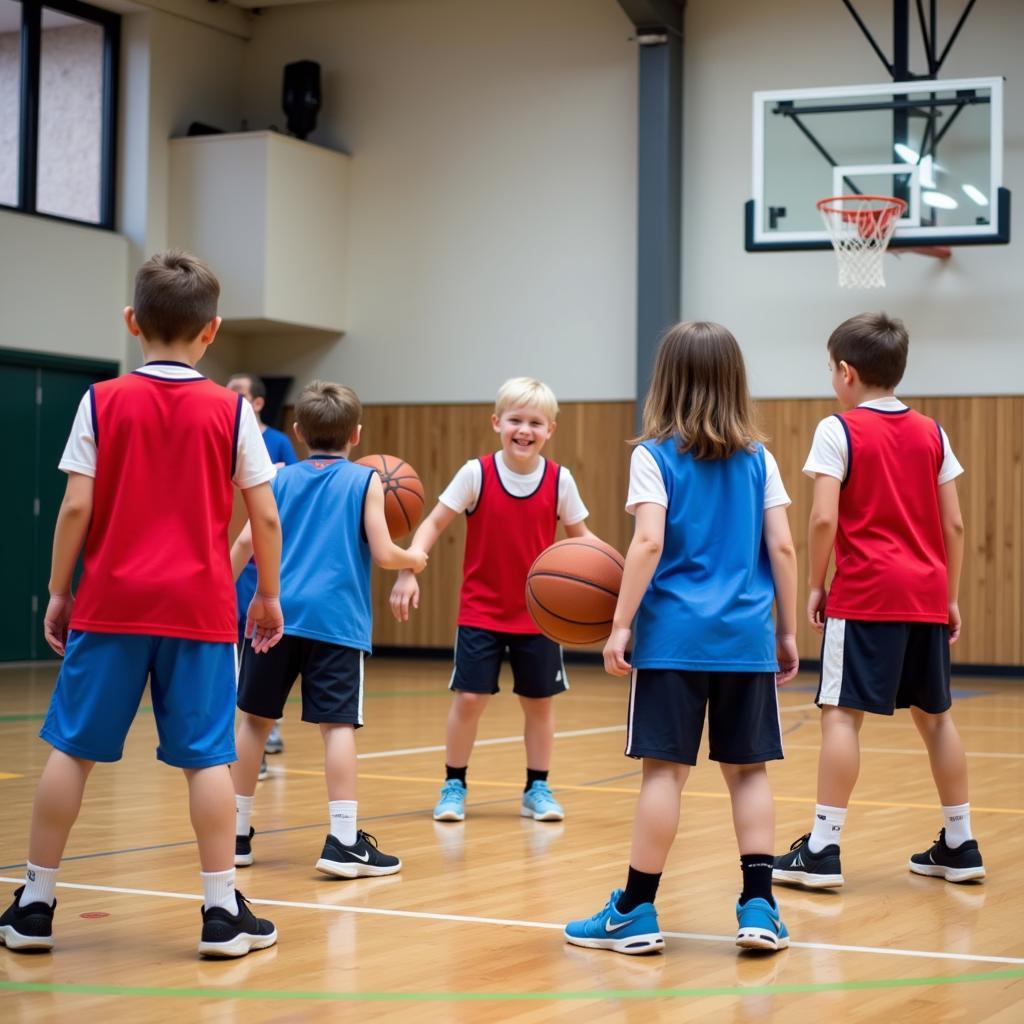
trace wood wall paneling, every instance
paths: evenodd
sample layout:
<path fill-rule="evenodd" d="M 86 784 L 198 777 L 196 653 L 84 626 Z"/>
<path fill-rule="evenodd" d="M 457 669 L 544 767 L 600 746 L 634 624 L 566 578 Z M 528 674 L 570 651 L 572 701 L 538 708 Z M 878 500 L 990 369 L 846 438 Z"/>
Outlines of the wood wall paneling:
<path fill-rule="evenodd" d="M 943 425 L 966 472 L 958 483 L 966 528 L 966 552 L 961 597 L 964 631 L 953 652 L 955 662 L 1021 666 L 1024 660 L 1024 396 L 908 398 L 908 402 Z M 625 553 L 631 533 L 631 520 L 623 511 L 628 479 L 629 447 L 626 442 L 635 428 L 632 402 L 565 403 L 547 453 L 571 469 L 592 515 L 588 522 L 592 530 Z M 469 405 L 369 406 L 364 411 L 363 440 L 357 455 L 379 452 L 398 454 L 414 466 L 424 481 L 428 509 L 462 462 L 495 449 L 490 403 Z M 405 625 L 395 623 L 386 604 L 393 573 L 374 572 L 375 644 L 390 646 L 447 647 L 453 642 L 465 523 L 458 519 L 437 545 L 421 581 L 421 607 Z M 817 422 L 837 409 L 832 399 L 759 401 L 760 420 L 791 497 L 790 519 L 800 561 L 801 607 L 805 595 L 807 522 L 813 484 L 801 471 Z M 818 657 L 819 641 L 800 613 L 799 645 L 802 657 Z"/>

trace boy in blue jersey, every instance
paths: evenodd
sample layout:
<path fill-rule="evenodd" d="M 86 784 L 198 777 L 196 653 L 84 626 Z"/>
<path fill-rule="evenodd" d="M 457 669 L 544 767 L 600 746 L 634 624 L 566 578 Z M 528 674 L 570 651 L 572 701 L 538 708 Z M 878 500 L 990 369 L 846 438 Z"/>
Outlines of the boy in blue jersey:
<path fill-rule="evenodd" d="M 280 470 L 273 484 L 283 533 L 281 603 L 288 617 L 285 635 L 274 651 L 254 659 L 248 640 L 242 650 L 237 707 L 244 713 L 236 738 L 238 761 L 233 769 L 236 797 L 236 867 L 253 864 L 251 816 L 260 761 L 267 736 L 281 713 L 296 677 L 302 675 L 302 720 L 319 725 L 325 749 L 325 773 L 329 801 L 330 831 L 315 867 L 326 874 L 348 878 L 394 874 L 402 867 L 399 858 L 381 853 L 374 838 L 357 828 L 355 729 L 363 726 L 363 661 L 371 651 L 370 560 L 385 569 L 424 570 L 428 556 L 420 548 L 403 549 L 392 543 L 385 520 L 383 483 L 373 470 L 348 461 L 349 450 L 359 442 L 362 407 L 354 391 L 339 384 L 315 381 L 303 391 L 297 403 L 295 433 L 311 450 L 308 459 Z M 232 547 L 232 566 L 237 574 L 253 553 L 248 525 Z"/>
<path fill-rule="evenodd" d="M 632 457 L 627 508 L 636 521 L 604 660 L 606 671 L 619 677 L 631 673 L 626 755 L 643 760 L 643 778 L 636 809 L 627 881 L 592 918 L 569 922 L 564 937 L 572 944 L 630 954 L 658 952 L 665 947 L 653 901 L 679 825 L 681 791 L 696 759 L 707 712 L 711 760 L 718 761 L 730 795 L 744 888 L 736 905 L 738 946 L 773 951 L 788 947 L 789 936 L 772 893 L 774 807 L 764 762 L 783 757 L 775 687 L 796 674 L 796 558 L 785 507 L 790 503 L 775 463 L 754 423 L 741 352 L 732 334 L 714 322 L 688 322 L 674 326 L 662 339 L 644 409 L 643 430 Z M 625 660 L 635 618 L 632 664 Z"/>
<path fill-rule="evenodd" d="M 242 396 L 249 404 L 253 411 L 271 462 L 279 469 L 297 462 L 297 456 L 290 440 L 286 434 L 264 423 L 261 415 L 266 403 L 266 387 L 264 381 L 254 374 L 240 372 L 232 375 L 227 384 L 227 388 Z M 239 612 L 239 647 L 243 644 L 245 628 L 245 612 L 256 591 L 257 576 L 255 564 L 251 559 L 236 580 L 236 593 Z M 267 739 L 265 754 L 277 754 L 283 752 L 284 746 L 279 727 L 276 722 Z M 263 780 L 268 774 L 265 756 L 261 762 L 259 778 Z"/>

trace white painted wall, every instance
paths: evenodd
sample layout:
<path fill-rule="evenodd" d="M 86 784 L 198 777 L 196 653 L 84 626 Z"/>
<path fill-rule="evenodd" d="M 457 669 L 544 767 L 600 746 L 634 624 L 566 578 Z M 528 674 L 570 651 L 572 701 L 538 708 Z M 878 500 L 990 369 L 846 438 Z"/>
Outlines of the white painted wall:
<path fill-rule="evenodd" d="M 530 373 L 548 380 L 562 399 L 622 399 L 634 392 L 636 121 L 637 54 L 628 20 L 614 0 L 345 0 L 262 11 L 244 56 L 245 115 L 252 127 L 281 126 L 282 65 L 298 59 L 316 59 L 323 67 L 324 100 L 319 127 L 310 140 L 351 152 L 350 257 L 348 332 L 335 343 L 296 346 L 286 338 L 260 338 L 247 345 L 257 372 L 274 372 L 293 364 L 302 380 L 314 373 L 350 382 L 368 402 L 456 402 L 489 400 L 505 376 Z"/>
<path fill-rule="evenodd" d="M 908 393 L 947 394 L 1019 393 L 1024 390 L 1024 341 L 1022 337 L 1020 289 L 1024 265 L 1024 226 L 1019 209 L 1024 199 L 1024 76 L 1020 69 L 1020 43 L 1024 36 L 1024 6 L 1017 0 L 989 0 L 975 8 L 943 69 L 941 78 L 1007 76 L 1005 182 L 1016 194 L 1016 220 L 1011 245 L 957 249 L 948 263 L 920 256 L 887 257 L 885 291 L 842 291 L 837 287 L 834 256 L 828 252 L 749 254 L 743 250 L 743 205 L 751 191 L 751 95 L 755 90 L 887 81 L 885 71 L 841 3 L 789 0 L 784 8 L 758 0 L 689 0 L 686 15 L 684 99 L 684 205 L 683 316 L 718 320 L 730 327 L 744 347 L 754 393 L 772 397 L 830 395 L 824 348 L 829 332 L 846 317 L 875 308 L 904 318 L 911 332 L 911 358 L 902 389 Z M 891 0 L 864 0 L 857 4 L 887 52 L 891 47 Z M 961 8 L 942 2 L 940 33 L 946 39 Z M 923 60 L 916 49 L 912 66 L 923 71 Z"/>

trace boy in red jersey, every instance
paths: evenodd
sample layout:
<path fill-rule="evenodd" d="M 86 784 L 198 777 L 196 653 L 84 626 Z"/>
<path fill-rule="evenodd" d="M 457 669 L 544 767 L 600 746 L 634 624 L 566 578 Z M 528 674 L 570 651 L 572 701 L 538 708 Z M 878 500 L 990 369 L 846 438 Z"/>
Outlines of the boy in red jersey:
<path fill-rule="evenodd" d="M 410 546 L 428 552 L 459 512 L 467 514 L 467 532 L 453 673 L 449 687 L 454 693 L 446 733 L 446 779 L 432 817 L 439 821 L 462 821 L 465 816 L 466 774 L 479 720 L 492 694 L 498 693 L 498 679 L 504 652 L 508 650 L 517 695 L 524 711 L 527 773 L 520 815 L 542 821 L 561 821 L 565 814 L 547 786 L 555 730 L 552 697 L 568 688 L 560 647 L 540 633 L 525 607 L 525 585 L 528 569 L 538 554 L 554 541 L 559 520 L 570 538 L 592 535 L 583 522 L 588 515 L 570 471 L 543 458 L 540 453 L 557 426 L 558 403 L 549 386 L 528 377 L 506 380 L 497 395 L 491 426 L 501 439 L 501 451 L 463 464 L 415 535 Z M 390 605 L 397 620 L 407 621 L 410 607 L 418 607 L 419 587 L 414 573 L 403 570 L 393 588 Z"/>
<path fill-rule="evenodd" d="M 774 862 L 773 880 L 818 888 L 841 887 L 840 842 L 848 805 L 859 771 L 859 734 L 865 711 L 892 716 L 896 707 L 907 707 L 925 743 L 946 822 L 932 848 L 909 858 L 910 871 L 956 882 L 983 879 L 985 871 L 978 846 L 971 833 L 966 758 L 951 712 L 949 647 L 958 639 L 961 626 L 958 591 L 963 551 L 963 527 L 955 480 L 963 472 L 940 425 L 900 402 L 893 393 L 905 370 L 909 340 L 903 323 L 880 313 L 854 316 L 837 327 L 827 342 L 832 385 L 844 412 L 820 422 L 804 470 L 816 481 L 809 530 L 809 620 L 823 636 L 821 677 L 816 702 L 822 709 L 822 736 L 814 828 Z M 823 585 L 834 546 L 836 570 L 827 596 Z"/>
<path fill-rule="evenodd" d="M 194 369 L 217 334 L 219 283 L 207 266 L 191 255 L 171 251 L 150 258 L 136 274 L 134 304 L 123 313 L 130 333 L 139 338 L 145 362 L 138 370 L 92 386 L 84 396 L 59 466 L 69 477 L 55 530 L 45 634 L 48 644 L 64 659 L 41 735 L 53 747 L 39 782 L 33 812 L 25 883 L 0 919 L 0 941 L 15 950 L 51 950 L 57 874 L 69 834 L 81 807 L 86 781 L 96 761 L 117 762 L 149 677 L 161 761 L 183 769 L 188 783 L 190 816 L 198 843 L 204 896 L 200 954 L 233 958 L 276 943 L 275 926 L 254 916 L 234 886 L 234 795 L 229 766 L 235 759 L 234 737 L 236 608 L 228 540 L 234 486 L 241 489 L 248 509 L 259 566 L 259 587 L 247 614 L 254 650 L 264 652 L 278 642 L 284 628 L 278 599 L 281 532 L 270 481 L 275 474 L 250 406 L 241 397 L 205 378 Z M 72 573 L 83 545 L 84 570 L 76 595 L 71 592 Z"/>

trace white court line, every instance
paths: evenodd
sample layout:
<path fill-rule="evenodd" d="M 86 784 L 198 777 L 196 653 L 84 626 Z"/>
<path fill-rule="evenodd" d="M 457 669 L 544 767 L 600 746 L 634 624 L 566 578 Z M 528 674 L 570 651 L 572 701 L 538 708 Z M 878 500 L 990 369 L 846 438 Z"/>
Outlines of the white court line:
<path fill-rule="evenodd" d="M 400 748 L 392 750 L 376 751 L 357 754 L 358 759 L 374 759 L 440 752 L 446 749 L 445 745 L 432 745 L 413 748 Z M 574 730 L 558 731 L 554 733 L 554 738 L 561 739 L 599 735 L 625 731 L 625 724 Z M 477 740 L 474 746 L 502 745 L 523 742 L 522 734 L 518 735 Z M 815 709 L 816 705 L 812 702 L 807 704 L 784 706 L 779 709 L 783 713 Z"/>
<path fill-rule="evenodd" d="M 903 748 L 869 747 L 862 746 L 859 750 L 863 753 L 892 754 L 927 756 L 927 751 L 924 747 L 918 748 Z M 1024 759 L 1024 752 L 992 752 L 972 751 L 966 750 L 966 757 L 981 758 L 1008 759 Z M 820 744 L 802 744 L 786 743 L 786 749 L 807 750 L 820 750 Z"/>
<path fill-rule="evenodd" d="M 252 905 L 371 915 L 435 921 L 543 929 L 563 931 L 564 925 L 543 922 L 355 906 L 266 899 L 249 899 Z M 975 962 L 1010 964 L 1024 964 L 1024 958 L 891 948 L 802 942 L 791 942 L 790 947 L 837 952 L 847 952 Z M 119 894 L 148 896 L 201 902 L 203 897 L 199 895 L 163 891 L 60 882 L 58 888 Z M 665 931 L 664 936 L 706 942 L 735 942 L 735 936 Z M 0 876 L 0 882 L 20 884 L 24 879 Z"/>

